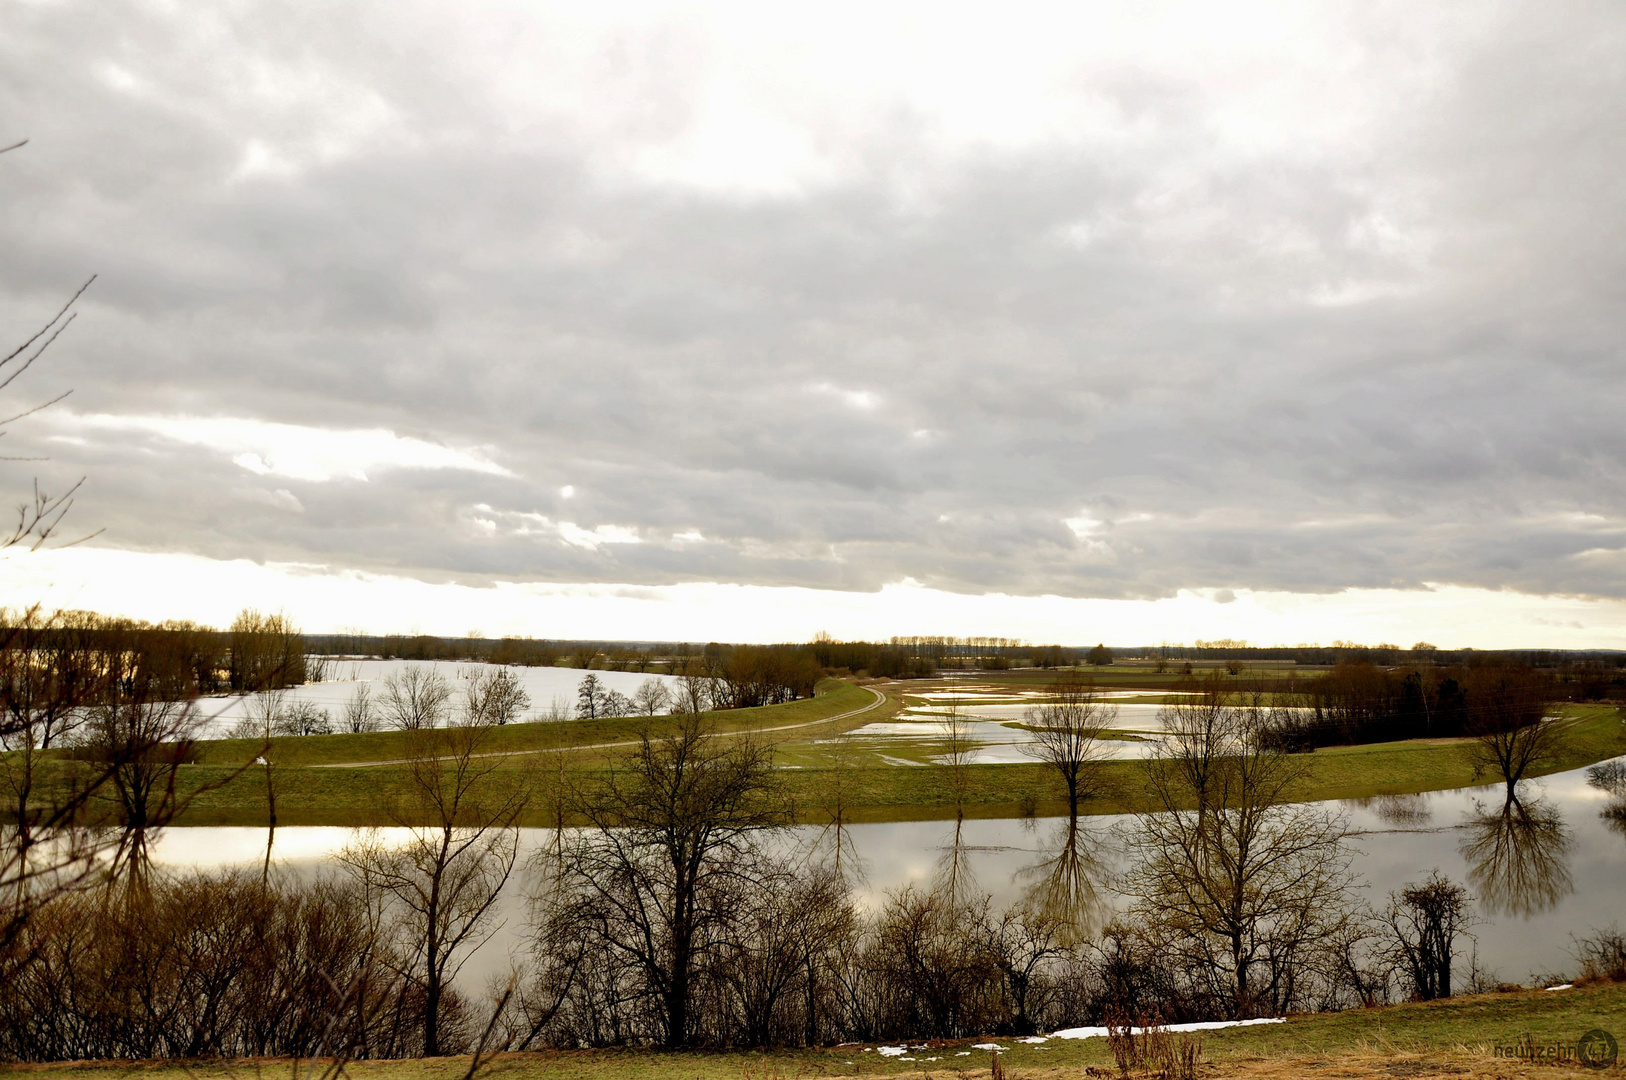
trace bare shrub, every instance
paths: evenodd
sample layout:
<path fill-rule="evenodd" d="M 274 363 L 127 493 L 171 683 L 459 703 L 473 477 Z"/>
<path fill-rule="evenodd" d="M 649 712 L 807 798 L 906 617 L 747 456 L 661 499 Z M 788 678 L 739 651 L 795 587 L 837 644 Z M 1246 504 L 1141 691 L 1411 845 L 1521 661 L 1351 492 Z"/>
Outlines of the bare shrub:
<path fill-rule="evenodd" d="M 334 878 L 303 885 L 237 872 L 157 881 L 139 897 L 100 891 L 70 895 L 42 910 L 24 939 L 27 961 L 17 969 L 0 998 L 0 1056 L 23 1060 L 44 1060 L 266 1055 L 397 1056 L 421 1052 L 416 1031 L 400 1022 L 413 1008 L 416 993 L 377 962 L 376 950 L 391 948 L 371 935 L 364 902 L 351 884 Z M 466 1009 L 459 998 L 442 1005 L 449 1017 Z"/>
<path fill-rule="evenodd" d="M 889 1029 L 936 1037 L 956 1038 L 995 1028 L 1003 1010 L 1001 958 L 989 932 L 986 898 L 973 904 L 956 903 L 946 888 L 927 892 L 908 886 L 891 896 L 874 929 L 869 962 L 882 977 L 888 990 Z"/>
<path fill-rule="evenodd" d="M 1466 889 L 1435 871 L 1423 883 L 1409 885 L 1391 894 L 1385 920 L 1390 935 L 1392 960 L 1414 1000 L 1431 1000 L 1452 996 L 1452 968 L 1457 938 L 1470 923 L 1469 896 Z"/>
<path fill-rule="evenodd" d="M 1626 982 L 1626 937 L 1616 925 L 1605 929 L 1593 931 L 1589 936 L 1575 940 L 1575 952 L 1580 965 L 1580 979 L 1590 982 Z"/>
<path fill-rule="evenodd" d="M 377 730 L 379 723 L 376 705 L 372 699 L 370 684 L 360 683 L 345 704 L 341 717 L 342 729 L 349 733 L 358 734 Z"/>
<path fill-rule="evenodd" d="M 300 700 L 293 703 L 285 710 L 274 726 L 274 734 L 288 736 L 328 735 L 334 731 L 330 714 L 313 702 Z"/>
<path fill-rule="evenodd" d="M 477 725 L 505 725 L 520 720 L 531 703 L 530 698 L 517 677 L 505 667 L 488 667 L 473 673 L 464 686 L 463 723 Z"/>

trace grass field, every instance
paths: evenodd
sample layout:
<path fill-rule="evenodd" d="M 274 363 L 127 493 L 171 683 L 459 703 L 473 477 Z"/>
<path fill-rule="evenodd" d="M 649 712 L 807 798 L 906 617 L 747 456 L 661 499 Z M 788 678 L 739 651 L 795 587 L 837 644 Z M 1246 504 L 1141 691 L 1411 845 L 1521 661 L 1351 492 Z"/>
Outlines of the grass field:
<path fill-rule="evenodd" d="M 493 752 L 521 754 L 614 742 L 635 745 L 642 730 L 661 731 L 671 727 L 671 718 L 660 716 L 513 724 L 492 731 L 488 749 Z M 416 734 L 402 731 L 383 731 L 371 733 L 272 738 L 265 755 L 280 766 L 332 765 L 397 760 L 405 756 Z M 802 724 L 826 719 L 867 705 L 874 697 L 860 686 L 834 678 L 820 681 L 813 698 L 775 706 L 708 713 L 712 729 L 724 732 Z M 260 753 L 266 744 L 259 740 L 225 739 L 197 743 L 196 763 L 213 766 L 235 765 Z M 867 714 L 862 723 L 874 718 L 874 714 Z"/>
<path fill-rule="evenodd" d="M 1527 990 L 1292 1018 L 1283 1023 L 1200 1033 L 1203 1077 L 1455 1077 L 1462 1078 L 1621 1074 L 1621 1065 L 1600 1073 L 1566 1064 L 1531 1064 L 1496 1054 L 1525 1040 L 1536 1046 L 1573 1046 L 1585 1032 L 1600 1029 L 1626 1039 L 1626 985 L 1608 984 L 1558 991 Z M 908 1043 L 908 1054 L 887 1058 L 873 1042 L 812 1050 L 669 1053 L 637 1050 L 605 1050 L 497 1055 L 479 1075 L 507 1080 L 678 1080 L 787 1080 L 794 1077 L 990 1076 L 995 1051 L 975 1048 L 979 1043 L 995 1045 L 1006 1077 L 1066 1079 L 1118 1075 L 1105 1039 L 1055 1040 L 1029 1044 L 1006 1038 L 978 1038 L 954 1042 Z M 0 1076 L 28 1076 L 66 1080 L 108 1080 L 136 1075 L 146 1080 L 229 1080 L 296 1075 L 288 1061 L 207 1062 L 79 1063 L 0 1067 Z M 347 1071 L 358 1080 L 459 1080 L 468 1073 L 468 1057 L 351 1063 Z"/>
<path fill-rule="evenodd" d="M 192 825 L 261 825 L 266 821 L 265 777 L 261 768 L 242 768 L 263 750 L 272 763 L 280 825 L 382 825 L 399 823 L 409 773 L 399 760 L 409 755 L 413 733 L 379 733 L 281 738 L 270 741 L 226 740 L 199 743 L 178 779 L 188 804 L 178 823 Z M 894 715 L 920 688 L 913 684 L 886 684 L 887 700 L 878 706 L 870 688 L 829 678 L 820 683 L 815 698 L 772 707 L 712 713 L 708 721 L 723 735 L 751 731 L 774 743 L 783 782 L 799 821 L 824 823 L 837 794 L 850 821 L 949 819 L 958 811 L 948 770 L 932 765 L 897 765 L 876 751 L 842 746 L 832 736 Z M 562 770 L 579 775 L 600 769 L 635 745 L 642 730 L 662 731 L 673 722 L 666 717 L 518 724 L 494 730 L 482 751 L 493 754 L 493 784 L 524 789 L 532 796 L 525 823 L 551 824 Z M 1343 799 L 1447 789 L 1489 781 L 1475 776 L 1457 740 L 1410 741 L 1323 749 L 1304 757 L 1305 775 L 1293 794 L 1302 799 Z M 1064 812 L 1063 791 L 1054 773 L 1036 762 L 968 766 L 959 811 L 970 817 L 1009 817 Z M 1616 710 L 1601 706 L 1568 706 L 1562 712 L 1570 732 L 1563 755 L 1542 771 L 1564 771 L 1626 752 L 1626 728 Z M 1086 801 L 1081 809 L 1092 815 L 1152 809 L 1143 762 L 1122 759 L 1102 764 L 1105 796 Z M 909 758 L 928 762 L 940 749 L 926 739 L 910 747 Z M 994 673 L 995 679 L 1028 679 L 1030 672 Z"/>
<path fill-rule="evenodd" d="M 945 768 L 888 765 L 859 755 L 843 761 L 840 750 L 807 740 L 887 715 L 882 708 L 839 723 L 779 732 L 783 783 L 800 822 L 825 823 L 838 791 L 848 821 L 935 820 L 955 815 L 955 793 Z M 1324 749 L 1305 757 L 1306 774 L 1293 793 L 1304 800 L 1354 798 L 1461 787 L 1489 781 L 1475 776 L 1457 740 L 1413 740 L 1402 742 Z M 397 823 L 407 773 L 403 767 L 315 768 L 279 763 L 274 775 L 280 824 L 379 825 Z M 967 817 L 1007 817 L 1064 812 L 1063 792 L 1053 772 L 1038 763 L 969 766 L 962 807 Z M 182 769 L 182 784 L 193 798 L 180 823 L 257 825 L 265 822 L 264 777 L 258 769 L 234 777 L 229 767 L 201 765 Z M 504 762 L 492 782 L 520 786 L 536 794 L 525 820 L 538 826 L 554 823 L 549 794 L 557 789 L 561 767 L 578 772 L 603 768 L 616 748 L 560 753 L 520 753 Z M 1564 755 L 1542 771 L 1564 771 L 1626 752 L 1626 728 L 1612 708 L 1579 707 L 1566 710 L 1570 731 Z M 1106 796 L 1089 800 L 1081 808 L 1088 814 L 1133 812 L 1153 808 L 1143 763 L 1127 759 L 1103 764 Z M 862 688 L 839 684 L 819 699 L 762 711 L 776 725 L 836 715 L 862 705 L 869 695 Z M 631 741 L 639 722 L 598 721 L 578 730 L 595 738 L 609 725 Z M 511 745 L 524 750 L 554 732 L 525 733 Z M 739 730 L 748 725 L 735 721 L 726 730 Z"/>

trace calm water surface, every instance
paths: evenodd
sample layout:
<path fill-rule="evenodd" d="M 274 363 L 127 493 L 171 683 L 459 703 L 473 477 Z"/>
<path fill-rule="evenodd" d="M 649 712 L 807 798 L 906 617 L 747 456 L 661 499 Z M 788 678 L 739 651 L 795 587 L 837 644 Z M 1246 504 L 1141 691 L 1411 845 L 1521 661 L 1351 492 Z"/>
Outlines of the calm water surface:
<path fill-rule="evenodd" d="M 1572 937 L 1619 922 L 1626 889 L 1626 828 L 1602 812 L 1620 800 L 1588 784 L 1585 769 L 1546 777 L 1521 788 L 1521 808 L 1505 811 L 1501 786 L 1337 803 L 1354 831 L 1354 866 L 1364 897 L 1379 906 L 1390 891 L 1425 877 L 1433 868 L 1466 885 L 1477 899 L 1475 935 L 1479 965 L 1515 982 L 1573 970 Z M 1065 819 L 1039 819 L 859 824 L 846 828 L 846 841 L 862 872 L 855 898 L 867 909 L 883 904 L 886 894 L 911 883 L 926 885 L 953 869 L 993 895 L 996 907 L 1011 904 L 1045 881 L 1066 833 Z M 156 844 L 155 859 L 173 868 L 258 865 L 265 852 L 265 829 L 168 828 Z M 500 928 L 467 964 L 461 982 L 472 991 L 506 967 L 510 953 L 522 949 L 527 879 L 517 874 L 503 899 Z M 287 827 L 275 832 L 274 858 L 290 873 L 307 874 L 334 867 L 334 857 L 360 830 L 336 827 Z M 1124 902 L 1111 888 L 1121 864 L 1115 834 L 1134 825 L 1131 815 L 1083 819 L 1080 849 L 1087 874 L 1099 892 L 1102 913 Z M 791 829 L 786 846 L 805 851 L 831 838 L 815 826 Z M 544 848 L 553 840 L 553 830 L 527 829 L 523 841 L 528 852 Z M 1467 971 L 1466 948 L 1458 979 Z"/>
<path fill-rule="evenodd" d="M 488 671 L 489 665 L 443 661 L 353 660 L 336 659 L 329 662 L 327 681 L 309 683 L 283 691 L 289 706 L 306 701 L 326 710 L 337 725 L 346 704 L 362 685 L 368 686 L 375 709 L 379 708 L 384 689 L 384 680 L 408 667 L 423 667 L 442 675 L 452 687 L 454 708 L 468 674 Z M 527 719 L 536 720 L 556 702 L 573 713 L 576 703 L 577 687 L 587 672 L 571 668 L 513 666 L 506 669 L 518 679 L 532 702 Z M 249 716 L 252 702 L 263 694 L 237 695 L 200 698 L 196 706 L 204 722 L 201 738 L 228 738 L 235 723 Z M 604 688 L 630 697 L 646 679 L 652 678 L 670 687 L 681 681 L 672 676 L 610 671 L 592 671 Z"/>

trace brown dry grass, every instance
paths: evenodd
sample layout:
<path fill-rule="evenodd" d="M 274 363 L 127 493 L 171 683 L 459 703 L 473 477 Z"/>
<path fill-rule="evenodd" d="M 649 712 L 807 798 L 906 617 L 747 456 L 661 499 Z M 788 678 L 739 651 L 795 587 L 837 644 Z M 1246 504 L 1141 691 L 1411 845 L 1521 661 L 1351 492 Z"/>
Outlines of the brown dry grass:
<path fill-rule="evenodd" d="M 1345 1012 L 1293 1017 L 1287 1023 L 1201 1032 L 1202 1062 L 1192 1075 L 1203 1078 L 1456 1078 L 1470 1080 L 1623 1075 L 1626 1065 L 1596 1072 L 1572 1063 L 1538 1063 L 1497 1056 L 1494 1049 L 1528 1039 L 1539 1043 L 1572 1042 L 1597 1027 L 1626 1042 L 1626 983 L 1598 983 L 1559 992 L 1525 990 Z M 1002 1070 L 1007 1080 L 1104 1080 L 1120 1076 L 1106 1039 L 1051 1040 L 1041 1045 L 987 1038 L 913 1043 L 908 1058 L 884 1057 L 873 1043 L 804 1050 L 669 1053 L 651 1050 L 554 1051 L 497 1055 L 479 1071 L 483 1080 L 669 1080 L 774 1080 L 897 1077 L 963 1080 L 992 1077 L 992 1054 L 975 1048 L 976 1043 L 998 1042 Z M 275 1080 L 308 1080 L 308 1065 L 296 1076 L 291 1062 L 285 1061 L 115 1062 L 0 1065 L 0 1077 L 25 1076 L 32 1080 Z M 351 1080 L 462 1080 L 469 1067 L 468 1057 L 426 1060 L 353 1062 L 346 1071 Z M 1156 1074 L 1136 1068 L 1136 1080 Z"/>

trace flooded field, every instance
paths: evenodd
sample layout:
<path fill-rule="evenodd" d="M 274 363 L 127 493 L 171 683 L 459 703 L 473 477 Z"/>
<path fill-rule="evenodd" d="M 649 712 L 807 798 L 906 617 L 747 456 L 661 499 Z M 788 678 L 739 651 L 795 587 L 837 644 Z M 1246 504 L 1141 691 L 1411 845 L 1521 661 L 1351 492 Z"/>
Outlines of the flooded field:
<path fill-rule="evenodd" d="M 336 721 L 359 688 L 366 686 L 375 704 L 385 691 L 384 681 L 412 666 L 432 671 L 447 679 L 456 698 L 471 672 L 486 670 L 486 665 L 439 661 L 365 660 L 335 659 L 327 663 L 327 678 L 281 691 L 288 707 L 304 701 L 328 712 Z M 541 720 L 551 711 L 575 712 L 578 685 L 588 672 L 572 668 L 515 666 L 505 669 L 518 679 L 531 700 L 526 720 Z M 200 698 L 196 706 L 202 722 L 199 738 L 227 738 L 238 723 L 250 716 L 259 693 Z M 591 672 L 605 689 L 629 697 L 648 679 L 670 686 L 679 681 L 673 676 L 597 670 Z"/>
<path fill-rule="evenodd" d="M 969 764 L 1007 764 L 1033 761 L 1026 748 L 1033 743 L 1033 732 L 1023 724 L 1032 709 L 1049 699 L 1043 690 L 1013 690 L 986 682 L 968 681 L 962 684 L 904 694 L 905 707 L 890 719 L 869 724 L 841 736 L 838 742 L 846 750 L 873 755 L 888 765 L 922 765 L 942 763 L 951 734 L 951 723 L 957 721 L 958 735 L 973 746 L 965 760 Z M 1100 756 L 1106 760 L 1147 757 L 1164 727 L 1157 716 L 1165 705 L 1188 695 L 1178 692 L 1158 692 L 1142 690 L 1102 690 L 1097 697 L 1111 709 L 1107 724 L 1114 737 L 1100 740 Z M 832 746 L 837 740 L 821 740 L 815 745 Z"/>

